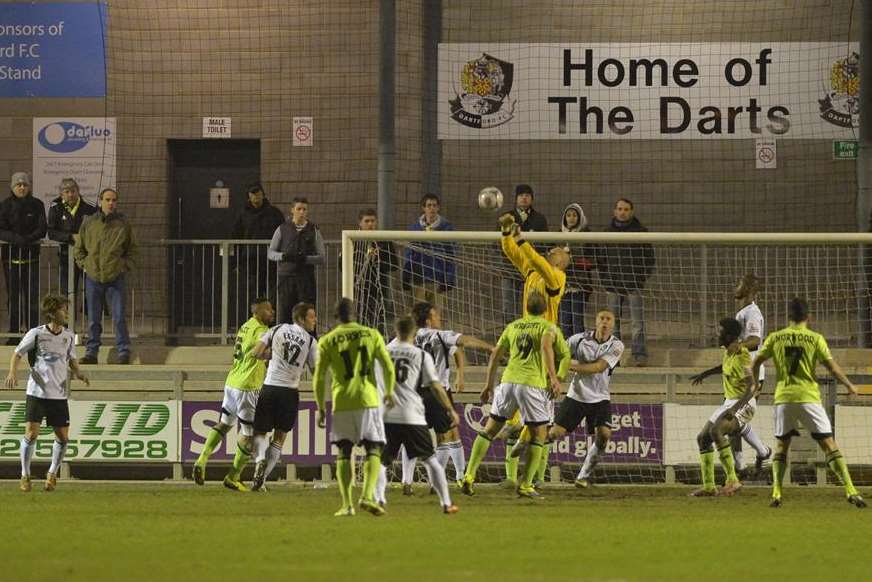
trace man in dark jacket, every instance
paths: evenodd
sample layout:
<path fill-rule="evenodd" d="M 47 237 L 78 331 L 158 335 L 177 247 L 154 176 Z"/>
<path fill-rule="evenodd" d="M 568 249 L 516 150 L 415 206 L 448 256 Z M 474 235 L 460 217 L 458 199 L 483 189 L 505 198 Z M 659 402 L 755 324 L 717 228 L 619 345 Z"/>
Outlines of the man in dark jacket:
<path fill-rule="evenodd" d="M 655 265 L 654 249 L 649 243 L 648 244 L 606 245 L 599 248 L 597 254 L 597 265 L 601 281 L 607 293 L 608 308 L 615 314 L 615 336 L 620 337 L 621 308 L 624 303 L 629 303 L 632 325 L 632 338 L 631 347 L 634 365 L 643 366 L 647 364 L 647 350 L 645 338 L 643 301 L 642 290 Z M 621 198 L 616 202 L 611 223 L 604 231 L 609 232 L 644 232 L 648 231 L 634 215 L 634 205 L 629 199 Z"/>
<path fill-rule="evenodd" d="M 452 243 L 416 242 L 408 245 L 405 251 L 402 277 L 404 289 L 411 289 L 414 303 L 427 302 L 433 304 L 438 310 L 443 311 L 445 304 L 445 294 L 456 285 L 456 265 L 453 259 L 456 255 L 456 246 Z M 440 214 L 441 200 L 437 194 L 428 193 L 421 197 L 421 214 L 416 221 L 409 226 L 409 231 L 438 232 L 455 230 L 453 225 Z"/>
<path fill-rule="evenodd" d="M 326 252 L 322 236 L 317 226 L 308 220 L 308 199 L 303 197 L 294 197 L 290 220 L 282 223 L 274 232 L 268 250 L 268 259 L 278 263 L 278 282 L 277 293 L 278 299 L 276 323 L 293 323 L 292 312 L 295 305 L 301 302 L 316 304 L 317 289 L 315 267 L 326 263 Z"/>
<path fill-rule="evenodd" d="M 8 296 L 9 332 L 16 335 L 39 325 L 39 275 L 40 241 L 45 235 L 47 230 L 44 203 L 31 194 L 31 180 L 26 172 L 18 172 L 13 174 L 10 185 L 12 192 L 9 198 L 0 203 L 0 239 L 10 244 L 0 246 L 0 258 L 3 264 Z M 18 339 L 9 338 L 6 345 L 17 345 Z"/>
<path fill-rule="evenodd" d="M 354 252 L 354 278 L 359 310 L 359 322 L 364 325 L 378 329 L 385 337 L 389 337 L 392 326 L 392 317 L 394 313 L 393 297 L 390 278 L 391 272 L 398 269 L 398 262 L 394 245 L 391 241 L 362 241 L 355 241 Z M 368 208 L 359 212 L 359 230 L 378 230 L 376 209 Z"/>
<path fill-rule="evenodd" d="M 515 208 L 509 213 L 515 218 L 515 224 L 519 226 L 522 232 L 548 232 L 548 225 L 546 217 L 533 208 L 534 192 L 531 186 L 527 184 L 518 184 L 515 188 Z M 516 269 L 503 258 L 502 262 L 504 275 L 501 281 L 501 293 L 503 309 L 506 324 L 520 317 L 522 312 L 521 303 L 524 282 L 520 277 Z M 547 253 L 548 248 L 536 247 L 542 254 Z M 501 249 L 498 255 L 504 257 Z"/>
<path fill-rule="evenodd" d="M 86 217 L 94 214 L 97 210 L 95 206 L 88 203 L 81 197 L 78 183 L 72 178 L 65 178 L 61 181 L 60 190 L 60 195 L 52 201 L 49 209 L 47 226 L 49 239 L 61 243 L 59 257 L 60 290 L 63 295 L 68 295 L 69 247 L 75 244 L 82 223 Z M 82 272 L 80 268 L 76 267 L 74 277 L 75 292 L 79 293 L 79 285 Z"/>
<path fill-rule="evenodd" d="M 276 298 L 277 264 L 267 260 L 267 246 L 263 244 L 240 244 L 236 246 L 236 270 L 231 276 L 230 283 L 231 293 L 236 296 L 237 312 L 236 320 L 240 325 L 249 318 L 250 301 L 252 297 L 269 296 L 275 305 Z M 232 236 L 235 239 L 252 240 L 269 240 L 285 219 L 281 211 L 266 198 L 263 188 L 260 184 L 253 184 L 248 188 L 246 205 L 234 224 Z"/>

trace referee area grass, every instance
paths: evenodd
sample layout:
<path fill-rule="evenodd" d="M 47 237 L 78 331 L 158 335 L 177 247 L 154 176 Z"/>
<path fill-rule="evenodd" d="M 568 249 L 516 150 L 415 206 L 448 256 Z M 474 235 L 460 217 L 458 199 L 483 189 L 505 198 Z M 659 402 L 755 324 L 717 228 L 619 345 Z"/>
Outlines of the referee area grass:
<path fill-rule="evenodd" d="M 518 500 L 510 490 L 481 485 L 472 499 L 451 490 L 461 512 L 444 516 L 426 487 L 416 487 L 415 497 L 404 497 L 396 487 L 388 491 L 387 515 L 378 519 L 363 512 L 350 519 L 331 516 L 340 504 L 337 487 L 314 489 L 309 485 L 275 485 L 265 494 L 230 492 L 214 481 L 201 488 L 190 484 L 59 482 L 56 492 L 43 493 L 41 481 L 34 481 L 34 492 L 19 493 L 16 481 L 0 482 L 2 581 L 50 580 L 130 580 L 208 582 L 227 580 L 449 580 L 466 579 L 498 582 L 520 580 L 869 580 L 872 564 L 866 544 L 872 533 L 872 509 L 859 510 L 846 502 L 841 488 L 786 488 L 782 509 L 768 509 L 769 488 L 746 488 L 732 498 L 688 499 L 689 487 L 602 486 L 586 492 L 560 486 L 544 487 L 544 501 Z"/>

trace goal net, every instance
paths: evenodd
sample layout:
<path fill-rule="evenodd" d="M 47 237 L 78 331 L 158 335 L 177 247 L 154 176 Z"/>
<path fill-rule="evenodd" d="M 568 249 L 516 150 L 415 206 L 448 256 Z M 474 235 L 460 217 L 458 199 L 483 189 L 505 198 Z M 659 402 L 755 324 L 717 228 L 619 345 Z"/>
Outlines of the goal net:
<path fill-rule="evenodd" d="M 855 348 L 869 343 L 869 280 L 872 268 L 864 259 L 864 245 L 872 242 L 871 235 L 766 235 L 670 233 L 531 233 L 525 236 L 541 253 L 556 245 L 571 249 L 571 259 L 559 325 L 567 337 L 593 327 L 597 311 L 619 302 L 617 331 L 626 347 L 623 361 L 611 376 L 611 439 L 594 474 L 594 481 L 621 483 L 699 482 L 697 434 L 723 399 L 720 375 L 693 386 L 689 377 L 721 362 L 721 350 L 717 347 L 718 321 L 737 314 L 736 285 L 745 274 L 755 274 L 763 283 L 755 301 L 765 317 L 765 333 L 787 326 L 787 302 L 794 297 L 806 298 L 811 310 L 811 328 L 824 334 L 836 358 L 858 385 L 869 382 L 861 352 Z M 427 296 L 441 309 L 442 327 L 495 343 L 507 323 L 521 316 L 522 276 L 501 252 L 499 232 L 413 233 L 396 231 L 344 231 L 343 294 L 357 299 L 361 321 L 391 336 L 394 318 L 410 312 L 417 299 Z M 821 393 L 841 445 L 860 482 L 867 478 L 863 465 L 872 465 L 872 442 L 869 431 L 872 409 L 868 395 L 850 399 L 820 368 Z M 488 352 L 467 349 L 463 391 L 454 394 L 466 453 L 487 419 L 490 406 L 477 401 L 483 385 Z M 544 480 L 573 481 L 593 440 L 582 423 L 573 433 L 553 443 Z M 806 431 L 791 447 L 792 481 L 817 484 L 829 482 L 823 457 Z M 766 368 L 768 376 L 752 427 L 767 447 L 774 446 L 774 369 Z M 505 480 L 506 444 L 499 439 L 493 443 L 478 478 L 486 483 Z M 736 450 L 746 480 L 769 481 L 768 459 L 760 472 L 755 471 L 756 451 L 746 442 Z M 641 320 L 634 323 L 630 299 L 636 293 L 643 310 Z M 638 289 L 629 292 L 618 283 L 626 284 L 628 273 L 638 273 Z M 648 356 L 644 366 L 636 365 L 641 349 Z M 431 274 L 438 280 L 434 286 L 426 280 Z M 456 476 L 450 463 L 449 478 Z"/>

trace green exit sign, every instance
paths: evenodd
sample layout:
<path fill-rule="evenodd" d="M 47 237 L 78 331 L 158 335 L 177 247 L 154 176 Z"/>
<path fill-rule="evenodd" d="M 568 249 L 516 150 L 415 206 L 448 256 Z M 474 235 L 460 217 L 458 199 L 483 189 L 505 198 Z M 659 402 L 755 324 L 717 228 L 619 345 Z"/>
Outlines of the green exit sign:
<path fill-rule="evenodd" d="M 857 159 L 858 155 L 859 147 L 858 141 L 854 140 L 833 140 L 833 160 L 853 159 Z"/>

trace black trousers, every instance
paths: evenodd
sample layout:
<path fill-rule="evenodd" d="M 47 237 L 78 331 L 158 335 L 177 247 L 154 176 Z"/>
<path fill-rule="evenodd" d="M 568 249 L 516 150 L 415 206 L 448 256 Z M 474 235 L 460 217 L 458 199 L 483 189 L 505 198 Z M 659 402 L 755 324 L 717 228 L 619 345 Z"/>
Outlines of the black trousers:
<path fill-rule="evenodd" d="M 39 259 L 24 261 L 11 260 L 7 258 L 3 263 L 8 298 L 9 318 L 9 332 L 14 333 L 19 333 L 30 329 L 39 325 L 39 306 L 40 300 L 39 277 Z"/>
<path fill-rule="evenodd" d="M 316 304 L 316 282 L 314 273 L 307 273 L 287 276 L 279 276 L 277 290 L 277 296 L 276 323 L 293 323 L 292 313 L 295 305 L 301 302 Z"/>

